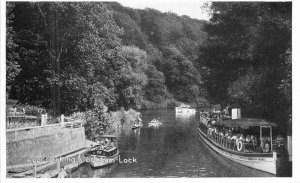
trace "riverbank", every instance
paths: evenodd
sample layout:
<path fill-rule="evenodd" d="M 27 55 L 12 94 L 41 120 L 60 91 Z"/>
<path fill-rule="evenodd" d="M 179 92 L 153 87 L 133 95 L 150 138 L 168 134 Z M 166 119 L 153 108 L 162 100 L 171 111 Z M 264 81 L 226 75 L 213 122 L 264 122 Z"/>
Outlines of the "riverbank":
<path fill-rule="evenodd" d="M 124 110 L 123 112 L 122 110 L 110 112 L 109 121 L 111 125 L 112 128 L 106 133 L 111 134 L 117 131 L 121 126 L 125 124 L 138 123 L 141 118 L 141 113 L 133 109 L 130 109 L 126 111 Z"/>

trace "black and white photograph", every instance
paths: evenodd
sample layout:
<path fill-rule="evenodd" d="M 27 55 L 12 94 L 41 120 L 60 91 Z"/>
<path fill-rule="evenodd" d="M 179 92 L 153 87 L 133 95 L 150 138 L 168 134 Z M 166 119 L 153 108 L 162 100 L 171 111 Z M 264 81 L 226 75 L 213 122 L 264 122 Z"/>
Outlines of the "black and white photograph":
<path fill-rule="evenodd" d="M 1 33 L 1 93 L 1 174 L 6 180 L 31 178 L 35 179 L 50 178 L 146 178 L 202 178 L 244 178 L 261 177 L 276 178 L 280 177 L 291 178 L 295 176 L 293 152 L 297 154 L 292 144 L 297 144 L 297 140 L 291 141 L 296 130 L 293 121 L 297 109 L 293 110 L 292 83 L 295 71 L 292 66 L 295 62 L 292 44 L 292 19 L 294 1 L 204 1 L 190 0 L 158 1 L 118 0 L 114 1 L 6 1 L 1 3 L 1 22 L 3 29 Z"/>

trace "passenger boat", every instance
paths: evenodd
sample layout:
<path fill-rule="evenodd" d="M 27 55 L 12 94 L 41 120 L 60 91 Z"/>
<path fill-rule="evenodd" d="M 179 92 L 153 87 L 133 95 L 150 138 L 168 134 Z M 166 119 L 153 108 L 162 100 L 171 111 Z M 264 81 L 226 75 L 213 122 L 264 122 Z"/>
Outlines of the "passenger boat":
<path fill-rule="evenodd" d="M 180 106 L 176 107 L 175 106 L 175 110 L 176 114 L 195 114 L 196 110 L 190 107 L 189 105 L 181 104 Z"/>
<path fill-rule="evenodd" d="M 106 140 L 104 141 L 100 141 L 99 139 L 97 140 L 98 144 L 92 147 L 89 150 L 85 155 L 85 157 L 89 159 L 89 163 L 90 163 L 92 167 L 100 167 L 108 165 L 114 163 L 118 161 L 119 149 L 118 151 L 116 138 L 115 136 L 107 135 L 106 135 L 104 136 L 99 137 Z M 108 140 L 109 138 L 110 140 L 110 141 Z"/>
<path fill-rule="evenodd" d="M 214 124 L 210 124 L 203 120 L 200 122 L 198 127 L 199 139 L 203 140 L 208 146 L 223 156 L 231 160 L 249 167 L 263 171 L 273 174 L 276 174 L 276 161 L 279 154 L 278 152 L 277 154 L 278 144 L 282 143 L 277 140 L 273 140 L 275 136 L 272 133 L 272 129 L 278 125 L 261 119 L 248 118 L 243 119 L 238 119 L 220 120 Z M 252 133 L 250 138 L 243 138 L 243 134 L 236 135 L 234 133 L 240 131 L 242 131 L 247 134 Z M 233 129 L 235 132 L 232 132 Z"/>
<path fill-rule="evenodd" d="M 158 119 L 154 119 L 147 125 L 150 126 L 158 126 L 162 125 L 162 121 L 161 123 Z"/>

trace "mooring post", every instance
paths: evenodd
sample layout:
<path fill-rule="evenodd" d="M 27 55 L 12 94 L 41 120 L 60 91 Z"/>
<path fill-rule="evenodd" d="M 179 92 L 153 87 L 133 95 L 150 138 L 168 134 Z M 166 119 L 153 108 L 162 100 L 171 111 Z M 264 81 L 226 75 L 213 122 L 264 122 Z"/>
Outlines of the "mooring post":
<path fill-rule="evenodd" d="M 63 125 L 64 121 L 64 115 L 62 113 L 61 118 L 61 125 Z"/>
<path fill-rule="evenodd" d="M 287 137 L 287 148 L 289 157 L 289 161 L 292 161 L 292 137 L 293 136 L 289 135 Z"/>
<path fill-rule="evenodd" d="M 60 157 L 57 161 L 57 171 L 60 171 Z"/>
<path fill-rule="evenodd" d="M 277 160 L 277 152 L 275 151 L 273 151 L 273 159 L 275 163 Z"/>
<path fill-rule="evenodd" d="M 80 152 L 79 154 L 78 152 L 77 162 L 78 166 L 81 164 Z"/>
<path fill-rule="evenodd" d="M 46 114 L 42 114 L 41 117 L 41 126 L 43 126 L 47 124 L 47 112 Z"/>
<path fill-rule="evenodd" d="M 33 171 L 33 177 L 36 177 L 37 170 L 37 166 L 38 165 L 34 164 Z"/>

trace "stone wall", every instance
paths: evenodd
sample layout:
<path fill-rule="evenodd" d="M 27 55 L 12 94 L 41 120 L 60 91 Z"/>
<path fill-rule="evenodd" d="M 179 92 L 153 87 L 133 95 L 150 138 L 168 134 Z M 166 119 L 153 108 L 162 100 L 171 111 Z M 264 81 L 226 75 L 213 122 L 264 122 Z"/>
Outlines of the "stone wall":
<path fill-rule="evenodd" d="M 31 163 L 34 159 L 50 158 L 54 158 L 77 150 L 85 147 L 85 135 L 83 127 L 75 128 L 65 128 L 58 124 L 56 125 L 52 125 L 32 128 L 15 130 L 7 130 L 6 134 L 7 160 L 7 166 L 24 164 Z"/>

